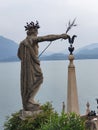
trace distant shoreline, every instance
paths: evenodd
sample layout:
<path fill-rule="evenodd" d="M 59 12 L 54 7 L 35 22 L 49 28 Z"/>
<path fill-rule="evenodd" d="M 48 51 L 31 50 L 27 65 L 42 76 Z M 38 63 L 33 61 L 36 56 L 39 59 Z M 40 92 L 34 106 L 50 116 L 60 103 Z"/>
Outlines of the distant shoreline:
<path fill-rule="evenodd" d="M 66 59 L 40 59 L 40 61 L 61 61 L 68 60 L 68 58 Z M 20 60 L 0 60 L 0 64 L 1 63 L 14 62 L 20 62 Z M 93 60 L 98 59 L 98 58 L 84 58 L 86 59 L 82 58 L 76 58 L 73 60 Z"/>

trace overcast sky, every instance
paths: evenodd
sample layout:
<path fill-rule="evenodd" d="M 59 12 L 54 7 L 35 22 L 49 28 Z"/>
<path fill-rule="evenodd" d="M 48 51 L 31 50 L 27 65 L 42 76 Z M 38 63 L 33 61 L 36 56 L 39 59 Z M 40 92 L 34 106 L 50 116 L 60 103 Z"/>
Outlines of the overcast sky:
<path fill-rule="evenodd" d="M 34 21 L 38 20 L 41 28 L 39 30 L 39 35 L 56 34 L 58 34 L 65 33 L 66 29 L 66 26 L 70 19 L 72 22 L 75 17 L 76 21 L 77 27 L 72 28 L 72 30 L 67 34 L 71 35 L 75 34 L 79 37 L 75 40 L 74 47 L 75 45 L 76 49 L 92 43 L 98 43 L 98 0 L 0 0 L 0 35 L 1 35 L 10 39 L 13 40 L 18 43 L 23 40 L 26 36 L 26 31 L 25 33 L 24 25 L 26 25 L 26 22 Z M 59 41 L 53 43 L 48 50 L 54 51 L 53 50 L 57 51 L 57 52 L 65 49 L 66 51 L 66 44 L 68 47 L 68 42 L 59 40 Z M 46 45 L 48 43 L 41 43 L 40 49 L 43 49 Z"/>

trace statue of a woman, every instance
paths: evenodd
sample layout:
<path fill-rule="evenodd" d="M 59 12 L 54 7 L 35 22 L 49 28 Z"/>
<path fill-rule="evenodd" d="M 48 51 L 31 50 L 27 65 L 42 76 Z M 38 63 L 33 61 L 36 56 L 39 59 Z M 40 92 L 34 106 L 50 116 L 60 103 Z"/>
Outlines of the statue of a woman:
<path fill-rule="evenodd" d="M 43 81 L 43 75 L 40 66 L 40 62 L 38 58 L 38 48 L 39 48 L 38 44 L 39 42 L 48 41 L 53 41 L 59 39 L 67 39 L 69 36 L 66 34 L 56 35 L 38 36 L 37 37 L 38 33 L 39 26 L 38 22 L 34 23 L 35 22 L 31 22 L 30 24 L 27 23 L 26 27 L 25 25 L 25 29 L 27 32 L 27 36 L 20 44 L 18 51 L 18 57 L 20 58 L 21 62 L 21 92 L 23 108 L 26 111 L 35 111 L 40 109 L 40 105 L 34 101 L 34 98 L 41 85 Z"/>

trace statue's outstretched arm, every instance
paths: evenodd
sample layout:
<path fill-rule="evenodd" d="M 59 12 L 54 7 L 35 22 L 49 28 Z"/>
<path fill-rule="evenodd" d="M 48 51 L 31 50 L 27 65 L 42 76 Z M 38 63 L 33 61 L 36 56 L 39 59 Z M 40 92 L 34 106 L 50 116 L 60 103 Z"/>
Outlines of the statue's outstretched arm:
<path fill-rule="evenodd" d="M 44 36 L 39 36 L 33 39 L 36 41 L 39 42 L 49 41 L 52 41 L 60 39 L 68 39 L 69 36 L 66 34 L 56 35 L 53 34 Z"/>

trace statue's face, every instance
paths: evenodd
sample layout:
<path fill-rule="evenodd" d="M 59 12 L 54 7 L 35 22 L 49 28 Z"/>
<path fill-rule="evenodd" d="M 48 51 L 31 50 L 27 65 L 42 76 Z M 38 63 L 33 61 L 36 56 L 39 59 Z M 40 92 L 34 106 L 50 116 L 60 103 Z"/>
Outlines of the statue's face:
<path fill-rule="evenodd" d="M 28 35 L 37 36 L 38 34 L 38 29 L 36 27 L 35 29 L 33 28 L 27 32 Z"/>
<path fill-rule="evenodd" d="M 38 34 L 38 29 L 36 28 L 31 30 L 32 34 L 32 35 L 37 36 Z"/>

